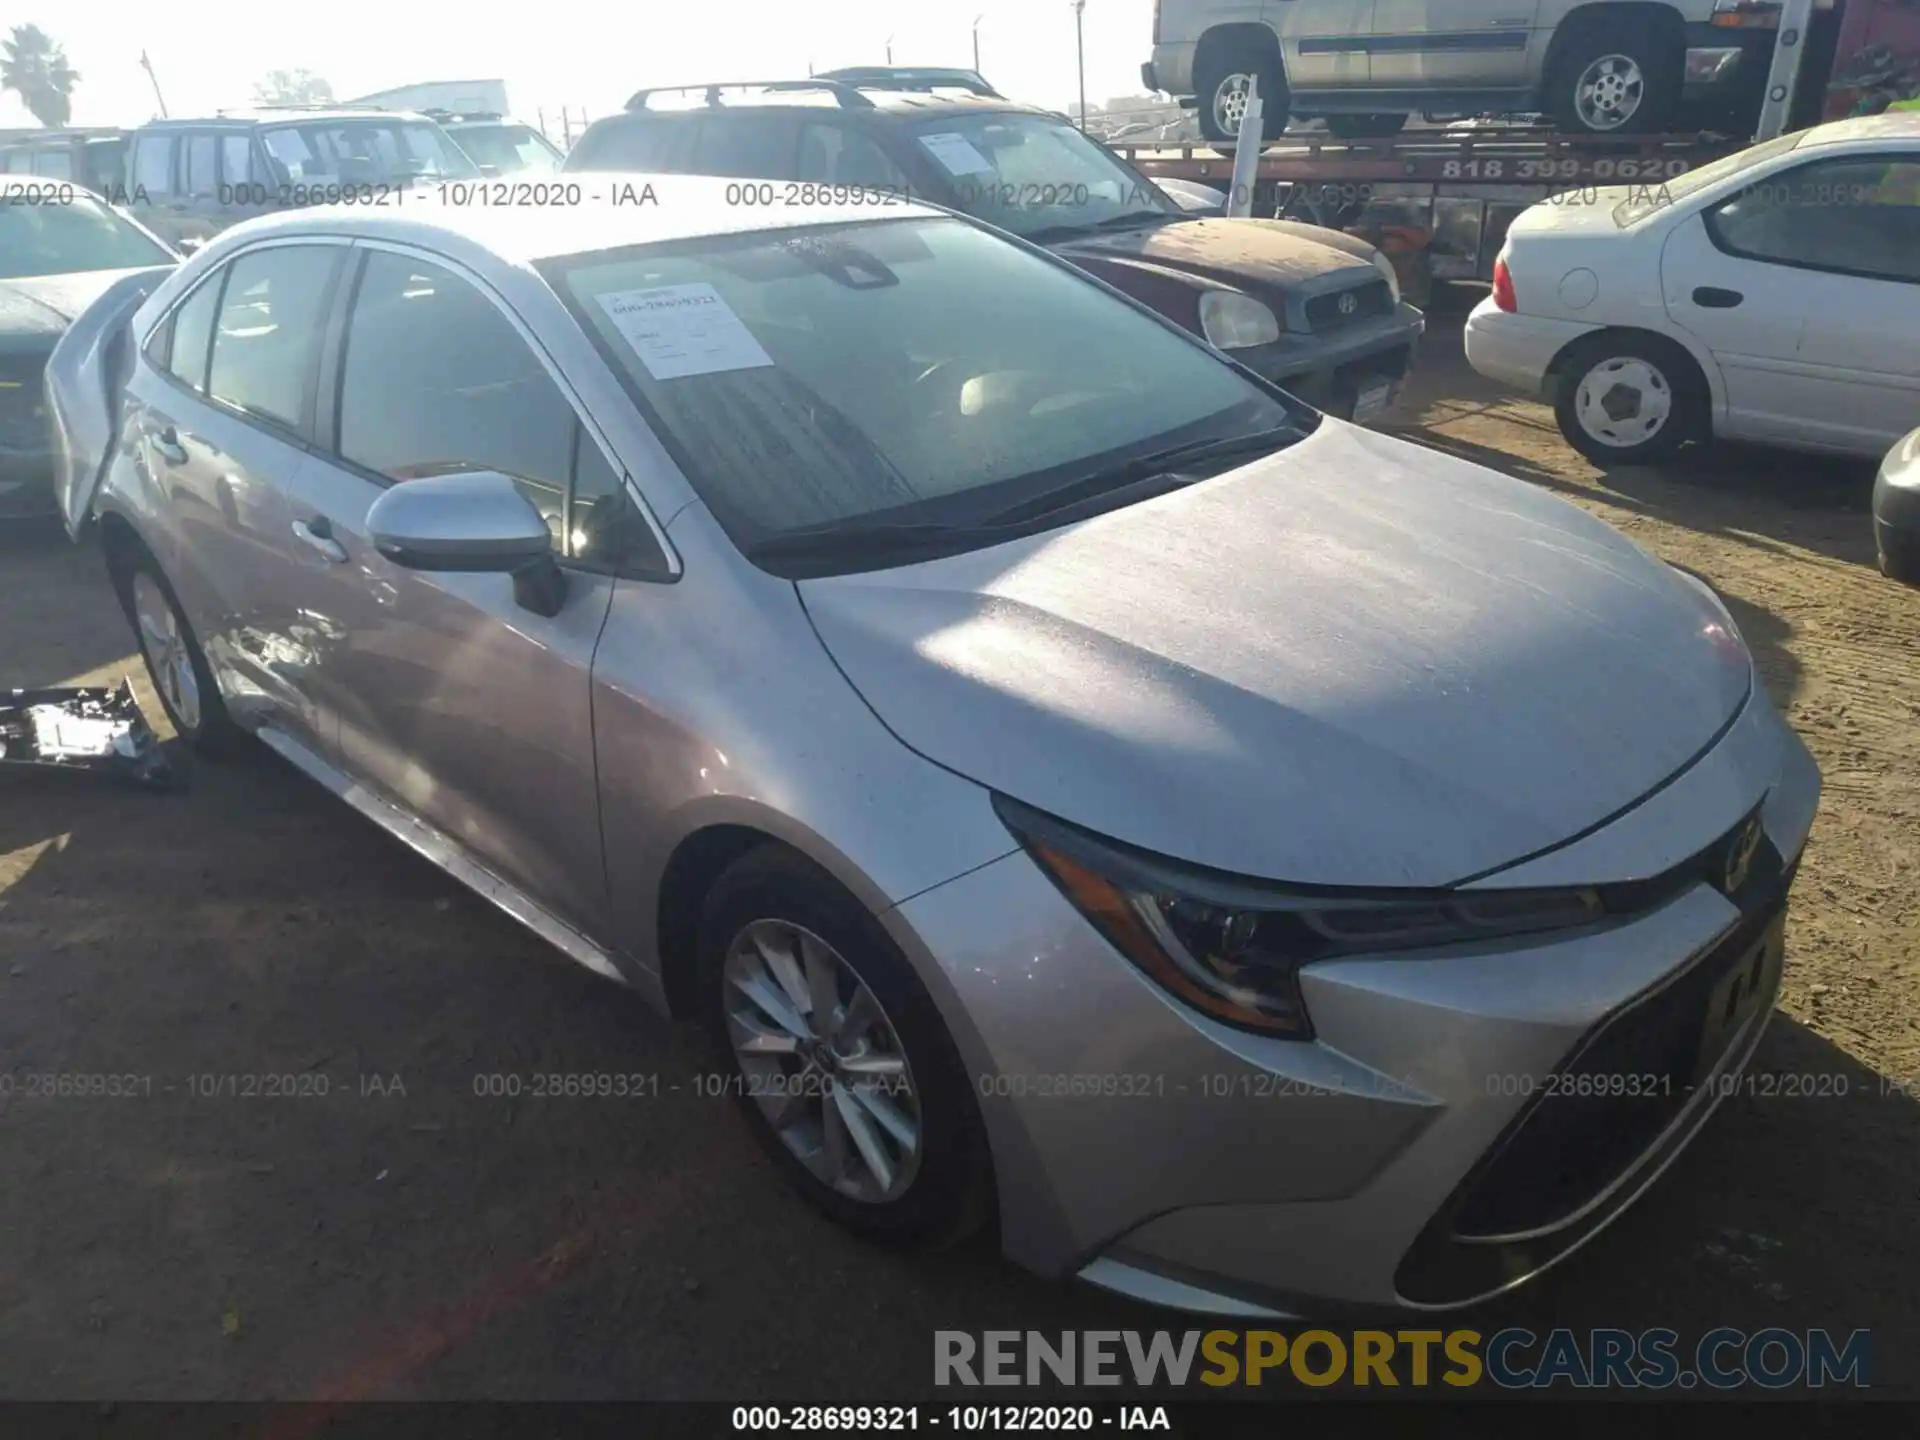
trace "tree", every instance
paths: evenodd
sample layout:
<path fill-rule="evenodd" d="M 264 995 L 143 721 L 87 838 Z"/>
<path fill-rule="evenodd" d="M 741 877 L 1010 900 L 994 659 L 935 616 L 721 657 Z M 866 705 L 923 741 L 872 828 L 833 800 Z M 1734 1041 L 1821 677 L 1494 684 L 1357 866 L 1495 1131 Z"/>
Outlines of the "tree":
<path fill-rule="evenodd" d="M 331 85 L 326 79 L 305 69 L 275 69 L 255 85 L 255 97 L 258 103 L 265 105 L 323 105 L 333 103 L 335 98 Z"/>
<path fill-rule="evenodd" d="M 0 42 L 0 89 L 14 90 L 34 117 L 50 128 L 64 127 L 70 122 L 72 90 L 80 77 L 68 62 L 61 47 L 35 25 L 14 26 L 5 42 Z"/>

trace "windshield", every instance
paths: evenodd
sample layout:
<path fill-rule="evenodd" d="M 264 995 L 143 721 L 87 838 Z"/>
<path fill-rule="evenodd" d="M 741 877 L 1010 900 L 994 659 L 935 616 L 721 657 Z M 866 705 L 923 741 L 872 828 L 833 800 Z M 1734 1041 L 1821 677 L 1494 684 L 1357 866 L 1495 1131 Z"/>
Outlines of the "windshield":
<path fill-rule="evenodd" d="M 449 133 L 457 145 L 476 165 L 489 168 L 496 174 L 557 171 L 561 163 L 560 152 L 531 127 L 523 124 L 463 125 Z"/>
<path fill-rule="evenodd" d="M 915 130 L 915 140 L 936 166 L 949 176 L 958 196 L 956 206 L 992 224 L 1024 236 L 1138 221 L 1142 225 L 1183 214 L 1150 181 L 1125 165 L 1070 124 L 1041 115 L 1017 113 L 956 114 Z"/>
<path fill-rule="evenodd" d="M 263 129 L 262 136 L 267 151 L 292 184 L 400 185 L 410 181 L 476 177 L 478 170 L 436 125 L 424 122 L 349 120 L 345 121 L 312 121 Z"/>
<path fill-rule="evenodd" d="M 1662 182 L 1656 186 L 1644 183 L 1634 185 L 1632 196 L 1614 209 L 1613 216 L 1616 226 L 1627 227 L 1677 201 L 1770 160 L 1795 148 L 1802 138 L 1804 132 L 1796 132 L 1746 149 Z"/>
<path fill-rule="evenodd" d="M 0 191 L 0 280 L 83 272 L 146 267 L 173 263 L 175 257 L 109 207 L 68 187 L 49 184 Z"/>
<path fill-rule="evenodd" d="M 743 551 L 796 530 L 979 524 L 1010 506 L 1071 485 L 1097 504 L 1105 474 L 1115 492 L 1141 477 L 1122 473 L 1128 462 L 1175 446 L 1272 430 L 1306 418 L 1189 339 L 1056 264 L 957 219 L 904 219 L 712 238 L 545 262 L 540 266 L 616 369 L 719 521 Z M 877 536 L 875 554 L 839 569 L 874 568 L 886 560 L 886 537 Z"/>

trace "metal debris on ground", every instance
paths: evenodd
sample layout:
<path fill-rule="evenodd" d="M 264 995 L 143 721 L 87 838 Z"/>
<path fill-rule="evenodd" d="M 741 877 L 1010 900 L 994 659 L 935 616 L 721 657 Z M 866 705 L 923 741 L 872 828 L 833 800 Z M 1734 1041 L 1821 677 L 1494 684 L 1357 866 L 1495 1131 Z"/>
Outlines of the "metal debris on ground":
<path fill-rule="evenodd" d="M 0 691 L 0 765 L 97 772 L 153 789 L 172 789 L 179 778 L 139 708 L 129 679 L 114 687 L 62 687 Z"/>

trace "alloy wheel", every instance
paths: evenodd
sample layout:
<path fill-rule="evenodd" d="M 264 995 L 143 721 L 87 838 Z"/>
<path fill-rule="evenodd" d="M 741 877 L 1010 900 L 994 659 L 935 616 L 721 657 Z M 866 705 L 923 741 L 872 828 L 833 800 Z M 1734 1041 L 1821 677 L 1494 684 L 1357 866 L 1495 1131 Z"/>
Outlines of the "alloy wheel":
<path fill-rule="evenodd" d="M 1601 361 L 1586 373 L 1576 391 L 1574 408 L 1583 432 L 1606 447 L 1625 450 L 1650 442 L 1667 425 L 1673 413 L 1674 395 L 1666 375 L 1656 366 L 1643 358 L 1628 356 Z"/>
<path fill-rule="evenodd" d="M 142 650 L 154 681 L 170 713 L 180 727 L 191 732 L 201 724 L 201 704 L 197 678 L 185 629 L 174 608 L 154 577 L 146 569 L 136 572 L 132 584 L 133 607 Z"/>
<path fill-rule="evenodd" d="M 1587 129 L 1600 132 L 1616 130 L 1626 124 L 1639 110 L 1646 93 L 1646 78 L 1638 62 L 1629 55 L 1612 54 L 1598 57 L 1585 68 L 1576 84 L 1575 105 L 1578 116 Z"/>
<path fill-rule="evenodd" d="M 1214 117 L 1217 124 L 1228 136 L 1237 138 L 1248 105 L 1254 77 L 1247 73 L 1236 73 L 1225 77 L 1216 89 L 1213 103 Z"/>
<path fill-rule="evenodd" d="M 900 1037 L 878 1000 L 849 962 L 819 935 L 786 921 L 763 919 L 744 926 L 729 946 L 723 966 L 723 1008 L 728 1034 L 747 1092 L 787 1149 L 821 1182 L 844 1197 L 871 1204 L 889 1203 L 904 1194 L 918 1173 L 922 1155 L 922 1114 L 911 1066 Z"/>

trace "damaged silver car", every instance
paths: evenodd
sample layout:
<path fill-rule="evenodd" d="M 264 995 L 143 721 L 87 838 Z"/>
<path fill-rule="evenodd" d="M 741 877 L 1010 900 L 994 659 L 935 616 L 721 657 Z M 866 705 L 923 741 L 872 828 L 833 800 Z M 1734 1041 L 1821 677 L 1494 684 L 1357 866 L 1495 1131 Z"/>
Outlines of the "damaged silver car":
<path fill-rule="evenodd" d="M 1527 483 L 1325 416 L 1059 256 L 961 215 L 911 203 L 743 209 L 715 179 L 608 175 L 578 209 L 364 208 L 295 212 L 228 230 L 144 301 L 119 337 L 69 338 L 53 361 L 71 522 L 97 515 L 105 554 L 176 730 L 205 752 L 247 732 L 583 964 L 705 1024 L 746 1122 L 799 1193 L 844 1225 L 903 1244 L 951 1242 L 995 1216 L 1010 1258 L 1156 1302 L 1270 1318 L 1352 1303 L 1443 1310 L 1516 1286 L 1591 1240 L 1652 1184 L 1701 1128 L 1756 1049 L 1780 983 L 1788 898 L 1820 794 L 1816 764 L 1769 699 L 1727 606 L 1587 512 Z"/>

